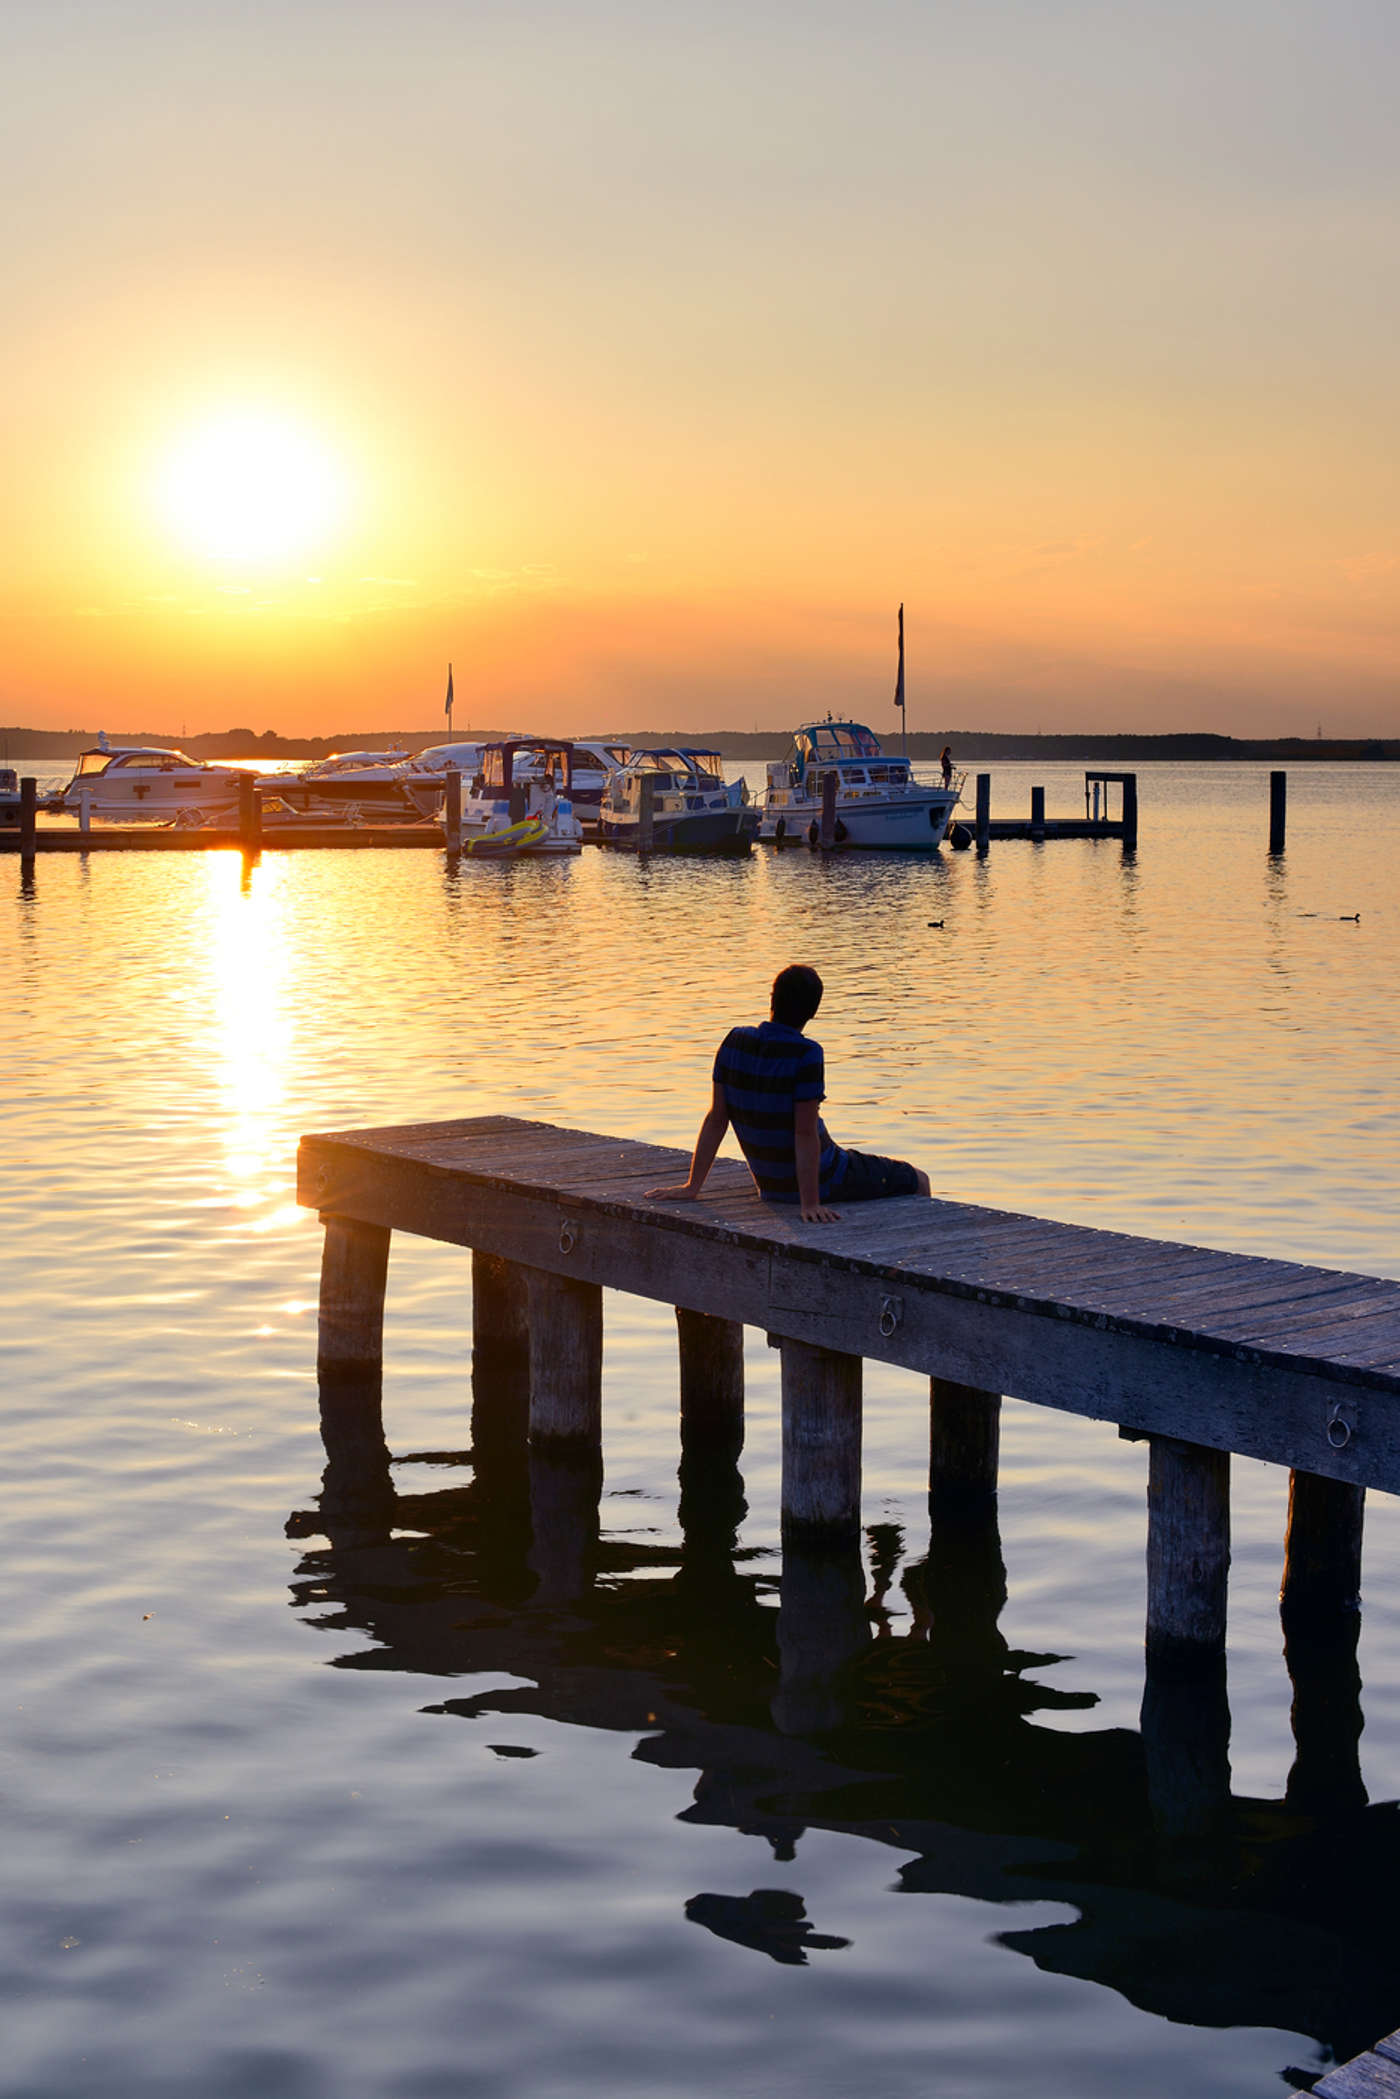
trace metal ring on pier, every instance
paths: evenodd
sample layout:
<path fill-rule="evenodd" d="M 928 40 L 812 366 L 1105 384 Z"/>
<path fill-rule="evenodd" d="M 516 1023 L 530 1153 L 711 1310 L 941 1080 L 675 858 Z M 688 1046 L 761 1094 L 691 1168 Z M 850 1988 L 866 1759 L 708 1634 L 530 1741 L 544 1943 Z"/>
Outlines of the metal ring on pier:
<path fill-rule="evenodd" d="M 571 1252 L 576 1242 L 577 1234 L 574 1226 L 570 1221 L 566 1220 L 561 1223 L 559 1237 L 559 1249 L 561 1253 L 567 1254 Z"/>
<path fill-rule="evenodd" d="M 885 1338 L 891 1338 L 902 1322 L 903 1312 L 903 1302 L 901 1297 L 887 1295 L 882 1297 L 879 1321 L 879 1332 Z"/>
<path fill-rule="evenodd" d="M 1328 1415 L 1325 1431 L 1328 1443 L 1334 1450 L 1342 1450 L 1349 1444 L 1354 1432 L 1354 1424 L 1343 1410 L 1342 1403 L 1337 1401 L 1331 1408 Z"/>

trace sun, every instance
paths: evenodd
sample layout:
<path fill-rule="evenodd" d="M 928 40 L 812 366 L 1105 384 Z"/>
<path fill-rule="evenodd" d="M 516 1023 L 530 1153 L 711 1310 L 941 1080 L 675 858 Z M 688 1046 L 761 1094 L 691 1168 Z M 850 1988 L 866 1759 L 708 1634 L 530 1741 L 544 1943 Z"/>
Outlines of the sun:
<path fill-rule="evenodd" d="M 214 558 L 269 562 L 321 550 L 344 522 L 348 501 L 348 475 L 333 453 L 308 427 L 264 411 L 227 411 L 191 432 L 174 445 L 158 471 L 156 500 L 166 525 L 185 547 Z"/>

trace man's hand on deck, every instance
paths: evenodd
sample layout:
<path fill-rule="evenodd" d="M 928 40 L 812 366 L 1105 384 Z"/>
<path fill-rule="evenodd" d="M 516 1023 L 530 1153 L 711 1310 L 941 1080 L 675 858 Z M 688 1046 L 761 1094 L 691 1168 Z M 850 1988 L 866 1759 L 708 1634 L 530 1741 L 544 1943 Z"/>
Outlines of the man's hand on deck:
<path fill-rule="evenodd" d="M 693 1188 L 688 1184 L 674 1186 L 663 1186 L 645 1190 L 646 1199 L 659 1200 L 683 1200 L 692 1201 L 698 1199 L 699 1190 Z"/>
<path fill-rule="evenodd" d="M 826 1223 L 840 1221 L 840 1212 L 819 1204 L 812 1206 L 803 1206 L 800 1211 L 801 1221 L 811 1223 Z"/>

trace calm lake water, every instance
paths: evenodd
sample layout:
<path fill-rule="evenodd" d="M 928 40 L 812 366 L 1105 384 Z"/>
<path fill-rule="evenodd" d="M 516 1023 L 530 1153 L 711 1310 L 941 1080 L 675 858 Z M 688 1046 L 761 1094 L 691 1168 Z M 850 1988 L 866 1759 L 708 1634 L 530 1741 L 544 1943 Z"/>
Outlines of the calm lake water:
<path fill-rule="evenodd" d="M 719 1481 L 679 1526 L 674 1321 L 666 1308 L 607 1296 L 603 1528 L 587 1585 L 563 1602 L 540 1593 L 519 1511 L 476 1494 L 469 1455 L 470 1262 L 449 1248 L 395 1241 L 386 1322 L 385 1417 L 399 1502 L 392 1523 L 355 1528 L 323 1513 L 314 1360 L 319 1227 L 293 1203 L 294 1148 L 301 1132 L 502 1110 L 690 1146 L 719 1035 L 763 1010 L 774 969 L 797 958 L 822 969 L 829 1123 L 838 1141 L 911 1155 L 942 1189 L 996 1206 L 1399 1277 L 1395 1020 L 1400 982 L 1400 768 L 1294 767 L 1287 858 L 1269 862 L 1265 769 L 1143 767 L 1141 847 L 1068 842 L 931 858 L 635 863 L 589 850 L 573 864 L 445 867 L 433 853 L 57 857 L 3 867 L 7 1549 L 5 2099 L 424 2099 L 460 2095 L 1008 2099 L 1281 2093 L 1400 2022 L 1394 1893 L 1400 1784 L 1400 1522 L 1386 1496 L 1367 1508 L 1361 1766 L 1371 1805 L 1306 1816 L 1281 1807 L 1294 1752 L 1276 1606 L 1287 1475 L 1236 1459 L 1229 1682 L 1238 1842 L 1189 1884 L 1161 1870 L 1144 1813 L 1140 1738 L 1145 1452 L 1107 1428 L 1007 1402 L 999 1518 L 1008 1597 L 984 1566 L 951 1571 L 956 1623 L 941 1616 L 925 1506 L 926 1384 L 868 1367 L 864 1523 L 873 1646 L 841 1726 L 803 1735 L 776 1727 L 778 1359 L 751 1333 L 743 1484 Z M 1082 809 L 1082 769 L 996 768 L 993 810 L 1021 810 L 1041 778 L 1051 813 Z"/>

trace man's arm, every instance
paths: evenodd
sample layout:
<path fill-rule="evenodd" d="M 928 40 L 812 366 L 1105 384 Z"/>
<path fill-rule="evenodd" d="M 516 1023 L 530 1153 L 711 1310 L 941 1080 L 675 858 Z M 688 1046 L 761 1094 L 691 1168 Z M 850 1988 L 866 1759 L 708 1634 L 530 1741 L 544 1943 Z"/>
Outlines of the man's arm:
<path fill-rule="evenodd" d="M 796 1101 L 794 1108 L 794 1149 L 801 1218 L 805 1222 L 822 1222 L 839 1221 L 839 1212 L 823 1206 L 820 1197 L 820 1177 L 819 1100 L 812 1099 Z"/>
<path fill-rule="evenodd" d="M 713 1088 L 712 1102 L 703 1120 L 697 1137 L 688 1179 L 684 1185 L 653 1188 L 646 1191 L 648 1198 L 681 1200 L 695 1199 L 700 1192 L 729 1125 L 730 1118 L 722 1087 L 716 1082 Z"/>

